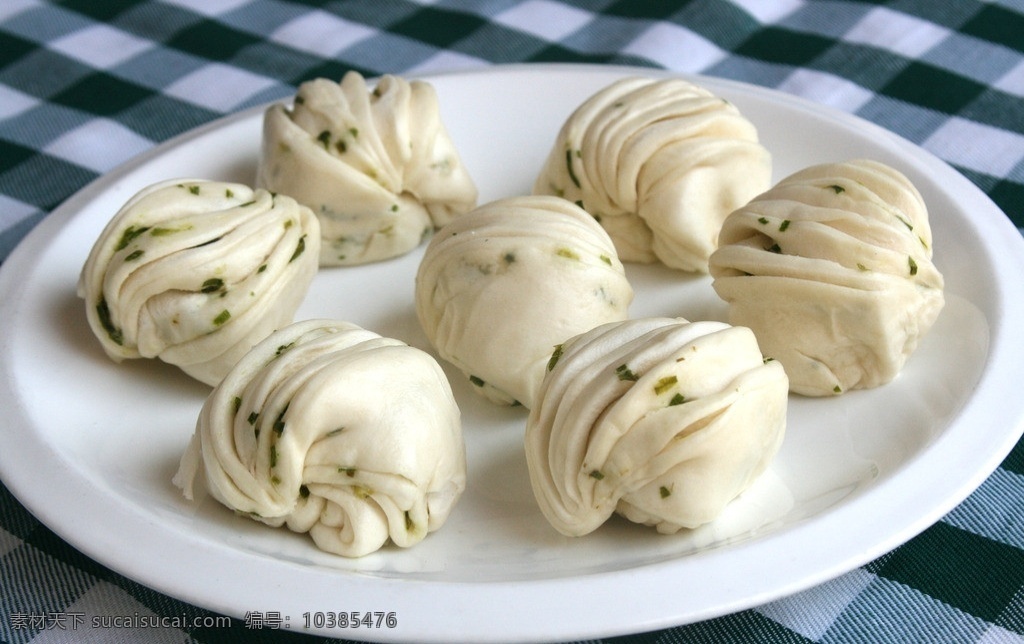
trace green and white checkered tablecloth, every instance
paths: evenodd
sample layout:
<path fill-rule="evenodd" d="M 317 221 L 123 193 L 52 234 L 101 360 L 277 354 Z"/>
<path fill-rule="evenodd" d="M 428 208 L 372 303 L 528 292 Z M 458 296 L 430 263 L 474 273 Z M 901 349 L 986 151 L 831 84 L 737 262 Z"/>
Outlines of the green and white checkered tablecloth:
<path fill-rule="evenodd" d="M 696 0 L 684 3 L 652 0 L 385 0 L 364 2 L 341 0 L 1 0 L 0 5 L 0 260 L 4 259 L 35 224 L 84 185 L 158 143 L 228 113 L 292 95 L 299 82 L 314 77 L 340 78 L 346 70 L 409 75 L 523 62 L 582 62 L 636 65 L 707 74 L 772 87 L 861 116 L 905 137 L 949 163 L 987 193 L 1019 229 L 1024 225 L 1024 0 Z M 828 583 L 754 609 L 690 625 L 613 640 L 642 642 L 1024 642 L 1024 444 L 961 505 L 905 545 Z M 213 617 L 208 611 L 162 595 L 86 558 L 41 524 L 0 485 L 0 640 L 7 642 L 134 641 L 216 642 L 313 641 L 312 637 L 231 620 L 230 625 L 152 630 L 73 630 L 57 616 L 130 615 Z"/>

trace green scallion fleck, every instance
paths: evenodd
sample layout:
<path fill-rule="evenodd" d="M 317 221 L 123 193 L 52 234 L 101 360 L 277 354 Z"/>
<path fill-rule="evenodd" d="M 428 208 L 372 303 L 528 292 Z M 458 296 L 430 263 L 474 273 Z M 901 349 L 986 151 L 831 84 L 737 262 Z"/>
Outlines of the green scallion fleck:
<path fill-rule="evenodd" d="M 656 395 L 659 395 L 670 389 L 679 382 L 675 375 L 671 375 L 662 378 L 657 381 L 654 386 L 654 391 Z"/>
<path fill-rule="evenodd" d="M 791 221 L 787 219 L 782 221 L 779 227 L 779 232 L 784 232 L 789 226 L 791 222 Z"/>
<path fill-rule="evenodd" d="M 562 247 L 556 250 L 556 255 L 565 258 L 578 261 L 580 257 L 576 252 L 568 248 Z"/>
<path fill-rule="evenodd" d="M 124 261 L 133 261 L 138 259 L 144 255 L 144 251 L 142 249 L 138 249 L 127 255 L 124 259 Z"/>
<path fill-rule="evenodd" d="M 241 397 L 235 396 L 232 400 L 232 415 L 237 414 L 240 408 L 242 401 Z"/>
<path fill-rule="evenodd" d="M 288 410 L 288 406 L 287 403 L 275 420 L 272 428 L 275 433 L 280 436 L 283 432 L 285 428 L 285 422 L 284 417 Z"/>
<path fill-rule="evenodd" d="M 639 379 L 637 375 L 632 372 L 626 364 L 623 364 L 615 368 L 615 373 L 620 381 L 636 381 Z"/>
<path fill-rule="evenodd" d="M 271 445 L 269 453 L 270 463 L 270 467 L 273 468 L 277 465 L 278 456 L 277 452 L 276 445 Z"/>
<path fill-rule="evenodd" d="M 211 278 L 204 281 L 200 289 L 202 293 L 210 293 L 218 291 L 223 287 L 224 283 L 221 278 Z"/>
<path fill-rule="evenodd" d="M 845 192 L 845 188 L 837 184 L 833 184 L 825 187 L 829 189 L 833 190 L 835 194 L 840 194 Z"/>
<path fill-rule="evenodd" d="M 568 149 L 566 151 L 566 161 L 567 169 L 570 179 L 577 188 L 581 188 L 581 183 L 576 175 L 573 167 L 572 156 L 572 150 Z"/>
<path fill-rule="evenodd" d="M 213 319 L 213 324 L 216 326 L 221 326 L 229 320 L 231 316 L 230 311 L 225 309 L 220 313 Z"/>
<path fill-rule="evenodd" d="M 309 497 L 310 491 L 308 487 L 304 484 L 300 486 L 299 493 L 301 498 L 305 499 Z"/>
<path fill-rule="evenodd" d="M 668 406 L 674 406 L 682 404 L 687 402 L 685 398 L 682 394 L 677 392 L 669 401 Z"/>
<path fill-rule="evenodd" d="M 469 380 L 474 386 L 481 387 L 485 386 L 485 381 L 477 376 L 473 375 L 469 375 Z"/>
<path fill-rule="evenodd" d="M 315 139 L 324 146 L 325 150 L 329 148 L 332 136 L 329 130 L 321 131 Z"/>
<path fill-rule="evenodd" d="M 111 341 L 122 347 L 124 339 L 122 330 L 116 327 L 113 323 L 109 307 L 105 299 L 101 299 L 96 306 L 96 311 L 98 319 L 102 327 L 106 332 Z"/>
<path fill-rule="evenodd" d="M 590 477 L 600 481 L 604 479 L 605 475 L 599 470 L 592 470 L 589 474 Z"/>
<path fill-rule="evenodd" d="M 190 247 L 190 249 L 198 248 L 210 245 L 220 241 L 223 237 L 219 237 L 212 239 L 208 240 Z"/>
<path fill-rule="evenodd" d="M 908 256 L 908 260 L 909 272 L 912 276 L 918 274 L 918 266 L 916 262 L 913 257 Z"/>
<path fill-rule="evenodd" d="M 563 353 L 563 345 L 558 343 L 555 347 L 549 360 L 547 364 L 547 371 L 552 371 L 561 357 Z"/>
<path fill-rule="evenodd" d="M 166 227 L 154 227 L 149 231 L 151 236 L 158 237 L 162 237 L 193 229 L 192 225 L 187 224 L 176 228 Z"/>
<path fill-rule="evenodd" d="M 143 227 L 137 228 L 133 226 L 129 226 L 123 233 L 114 250 L 119 251 L 125 248 L 135 239 L 149 230 L 149 227 Z"/>
<path fill-rule="evenodd" d="M 247 422 L 251 425 L 255 425 L 259 417 L 258 411 L 252 411 L 247 418 Z"/>
<path fill-rule="evenodd" d="M 302 235 L 299 239 L 295 250 L 289 260 L 289 264 L 301 255 L 302 255 L 305 249 L 305 241 L 306 235 Z"/>
<path fill-rule="evenodd" d="M 765 248 L 766 251 L 774 253 L 781 253 L 781 248 L 778 243 L 773 243 L 772 245 Z"/>
<path fill-rule="evenodd" d="M 200 193 L 200 187 L 197 185 L 192 185 L 188 187 L 189 192 L 193 195 L 199 195 Z"/>
<path fill-rule="evenodd" d="M 663 500 L 672 494 L 672 490 L 665 486 L 660 486 L 659 491 L 660 496 Z"/>
<path fill-rule="evenodd" d="M 339 467 L 337 472 L 344 474 L 349 477 L 354 477 L 357 472 L 357 468 L 353 467 Z"/>

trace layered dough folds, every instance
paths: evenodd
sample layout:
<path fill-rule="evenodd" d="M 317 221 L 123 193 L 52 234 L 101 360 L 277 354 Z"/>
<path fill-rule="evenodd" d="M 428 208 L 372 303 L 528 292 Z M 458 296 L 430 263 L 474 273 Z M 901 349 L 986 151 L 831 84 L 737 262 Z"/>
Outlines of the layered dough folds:
<path fill-rule="evenodd" d="M 89 325 L 111 359 L 156 358 L 177 366 L 201 382 L 215 385 L 239 357 L 275 329 L 291 321 L 316 272 L 319 247 L 319 225 L 313 213 L 290 198 L 235 183 L 200 180 L 173 180 L 151 185 L 132 197 L 113 217 L 95 243 L 79 277 L 78 293 L 85 301 Z"/>
<path fill-rule="evenodd" d="M 416 310 L 421 326 L 440 356 L 460 369 L 474 383 L 476 391 L 499 403 L 532 406 L 553 347 L 570 337 L 602 323 L 625 318 L 634 294 L 610 238 L 591 216 L 570 202 L 552 196 L 523 196 L 493 201 L 459 217 L 436 234 L 426 249 L 416 277 Z"/>
<path fill-rule="evenodd" d="M 353 558 L 379 550 L 389 540 L 401 547 L 413 546 L 444 523 L 465 487 L 466 465 L 459 410 L 444 374 L 433 357 L 400 341 L 383 337 L 349 323 L 313 319 L 285 327 L 255 347 L 212 392 L 201 411 L 194 436 L 182 460 L 175 482 L 190 499 L 200 470 L 213 497 L 230 508 L 272 526 L 286 525 L 290 530 L 309 534 L 320 549 Z"/>
<path fill-rule="evenodd" d="M 886 384 L 896 376 L 944 306 L 943 277 L 932 262 L 932 238 L 926 207 L 918 191 L 902 173 L 875 160 L 855 160 L 814 166 L 795 173 L 729 216 L 722 228 L 720 247 L 710 259 L 714 290 L 730 304 L 730 323 L 752 327 L 764 352 L 782 362 L 789 375 L 794 392 L 817 397 Z"/>
<path fill-rule="evenodd" d="M 616 82 L 590 97 L 573 112 L 563 125 L 532 190 L 537 194 L 555 194 L 577 203 L 596 217 L 612 236 L 622 262 L 660 262 L 679 270 L 706 272 L 709 255 L 715 250 L 722 221 L 730 212 L 770 186 L 771 160 L 769 152 L 759 143 L 755 126 L 733 105 L 698 86 L 681 79 L 628 78 Z"/>
<path fill-rule="evenodd" d="M 477 191 L 441 119 L 436 92 L 429 83 L 384 75 L 371 90 L 358 72 L 348 72 L 339 84 L 325 79 L 310 80 L 300 85 L 291 110 L 283 105 L 274 105 L 265 112 L 257 185 L 290 196 L 311 208 L 320 219 L 323 241 L 319 263 L 325 266 L 362 264 L 401 255 L 416 247 L 427 234 L 476 204 Z"/>
<path fill-rule="evenodd" d="M 710 522 L 765 470 L 777 452 L 785 432 L 788 386 L 787 377 L 780 363 L 764 360 L 751 330 L 718 322 L 689 322 L 676 318 L 645 318 L 604 324 L 569 340 L 556 350 L 526 428 L 525 447 L 532 487 L 543 514 L 558 531 L 571 537 L 591 533 L 616 512 L 635 522 L 654 526 L 666 534 Z"/>

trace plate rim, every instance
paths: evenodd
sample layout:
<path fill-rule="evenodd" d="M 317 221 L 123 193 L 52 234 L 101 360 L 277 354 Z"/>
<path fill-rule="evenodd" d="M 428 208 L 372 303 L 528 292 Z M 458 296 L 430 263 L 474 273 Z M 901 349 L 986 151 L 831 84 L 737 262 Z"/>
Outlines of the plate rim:
<path fill-rule="evenodd" d="M 682 622 L 677 615 L 666 615 L 662 603 L 629 621 L 626 632 L 606 623 L 589 630 L 555 624 L 512 623 L 518 630 L 497 634 L 494 619 L 459 624 L 456 635 L 477 641 L 516 641 L 610 635 L 652 630 L 705 619 L 750 608 L 824 582 L 865 563 L 910 540 L 961 502 L 996 469 L 1024 432 L 1024 415 L 1007 432 L 1005 440 L 939 504 L 912 522 L 897 516 L 901 529 L 873 541 L 875 546 L 840 563 L 821 561 L 816 574 L 805 575 L 782 586 L 764 587 L 739 599 L 690 612 Z M 827 120 L 869 128 L 871 136 L 885 136 L 895 145 L 913 152 L 917 160 L 950 175 L 965 199 L 985 204 L 1003 219 L 984 217 L 972 222 L 985 242 L 1001 246 L 1024 271 L 1024 242 L 1006 215 L 978 188 L 936 156 L 894 133 L 857 116 L 773 89 L 736 80 L 643 67 L 564 63 L 529 64 L 519 63 L 416 76 L 425 80 L 521 72 L 548 74 L 571 73 L 638 74 L 687 78 L 699 84 L 752 93 L 803 111 L 812 110 Z M 87 184 L 50 213 L 18 245 L 0 267 L 0 328 L 7 326 L 12 307 L 8 296 L 17 289 L 15 275 L 21 270 L 31 270 L 39 260 L 32 257 L 31 247 L 44 243 L 49 233 L 64 226 L 85 206 L 134 169 L 195 138 L 262 113 L 266 104 L 228 114 L 166 140 Z M 100 563 L 155 590 L 223 614 L 238 616 L 238 603 L 217 600 L 208 592 L 198 600 L 194 589 L 160 582 L 149 564 L 122 564 L 99 544 L 85 542 L 68 525 L 62 525 L 29 488 L 22 469 L 0 451 L 0 476 L 13 495 L 49 529 Z M 987 364 L 974 391 L 947 424 L 948 428 L 960 423 L 976 409 L 990 403 L 1000 382 L 991 369 L 1007 363 L 1008 319 L 1024 320 L 1024 300 L 1009 298 L 1005 279 L 996 282 L 1002 308 L 999 320 L 989 320 L 990 336 Z M 579 589 L 576 577 L 518 582 L 447 582 L 446 594 L 468 601 L 499 588 L 505 601 L 529 601 L 531 593 L 542 587 L 548 595 L 571 594 L 597 601 L 606 600 L 603 593 Z M 448 641 L 453 633 L 437 628 L 414 632 L 330 631 L 331 636 L 355 636 L 370 640 Z M 952 465 L 962 435 L 944 432 L 921 450 L 916 459 L 933 458 Z M 843 514 L 855 517 L 878 516 L 877 498 L 886 486 L 876 484 L 843 505 Z M 387 591 L 430 583 L 421 581 L 375 578 L 368 580 L 352 574 L 344 580 L 364 592 L 380 585 Z M 14 391 L 8 391 L 11 362 L 0 358 L 3 380 L 0 397 L 9 410 L 18 401 Z M 249 559 L 267 560 L 252 553 L 239 553 L 222 544 L 218 554 L 243 566 Z M 615 584 L 637 569 L 596 573 L 592 580 Z M 655 577 L 666 578 L 687 562 L 678 560 L 646 566 L 660 568 Z M 14 421 L 0 425 L 0 437 L 29 420 L 17 408 Z M 793 530 L 786 528 L 752 541 L 761 544 L 786 538 Z M 10 347 L 8 334 L 0 333 L 0 356 L 8 356 Z M 185 556 L 179 544 L 167 543 L 166 533 L 161 543 Z M 285 571 L 293 566 L 281 560 L 272 567 Z M 752 543 L 731 545 L 730 550 L 745 551 Z M 688 561 L 705 553 L 680 558 Z M 979 402 L 978 391 L 987 395 Z"/>

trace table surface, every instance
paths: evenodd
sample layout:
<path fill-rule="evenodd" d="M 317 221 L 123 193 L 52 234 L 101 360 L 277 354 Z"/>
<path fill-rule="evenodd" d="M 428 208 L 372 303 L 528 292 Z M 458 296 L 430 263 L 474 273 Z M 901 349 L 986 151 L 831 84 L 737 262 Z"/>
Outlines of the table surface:
<path fill-rule="evenodd" d="M 734 79 L 771 87 L 852 113 L 885 127 L 943 159 L 986 192 L 1019 229 L 1024 225 L 1024 0 L 903 1 L 699 0 L 688 3 L 599 0 L 386 0 L 378 2 L 259 0 L 67 1 L 5 0 L 0 5 L 0 262 L 47 214 L 86 184 L 162 141 L 229 113 L 292 95 L 300 82 L 315 77 L 339 78 L 350 68 L 371 76 L 389 73 L 410 76 L 512 63 L 571 62 L 637 65 Z M 695 624 L 617 638 L 613 641 L 670 642 L 1024 641 L 1024 448 L 1020 444 L 978 489 L 945 517 L 902 546 L 827 583 L 759 607 Z M 189 621 L 218 615 L 160 594 L 85 557 L 39 522 L 0 484 L 0 640 L 7 642 L 96 641 L 316 641 L 312 636 L 278 631 L 270 623 L 233 618 L 210 627 L 73 629 L 72 620 L 97 616 L 185 616 Z"/>

